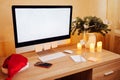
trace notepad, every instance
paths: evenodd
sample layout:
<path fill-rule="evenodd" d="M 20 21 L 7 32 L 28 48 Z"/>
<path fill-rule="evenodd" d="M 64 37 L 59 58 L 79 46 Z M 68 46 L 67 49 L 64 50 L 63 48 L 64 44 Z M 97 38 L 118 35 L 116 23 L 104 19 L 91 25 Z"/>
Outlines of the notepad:
<path fill-rule="evenodd" d="M 94 57 L 90 57 L 87 59 L 94 62 L 98 60 L 98 59 Z"/>

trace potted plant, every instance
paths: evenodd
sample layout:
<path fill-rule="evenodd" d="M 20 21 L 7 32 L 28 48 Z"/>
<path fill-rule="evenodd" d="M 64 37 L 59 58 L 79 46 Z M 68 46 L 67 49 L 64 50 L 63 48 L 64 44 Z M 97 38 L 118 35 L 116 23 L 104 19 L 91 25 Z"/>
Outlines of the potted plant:
<path fill-rule="evenodd" d="M 104 36 L 110 31 L 112 30 L 110 29 L 108 29 L 108 25 L 104 23 L 103 22 L 101 19 L 95 16 L 85 16 L 87 17 L 82 18 L 84 19 L 77 17 L 76 18 L 72 23 L 72 25 L 71 34 L 74 35 L 77 30 L 79 36 L 81 34 L 79 33 L 84 33 L 84 37 L 85 35 L 85 33 L 99 33 L 103 35 Z M 96 43 L 96 38 L 95 41 Z"/>

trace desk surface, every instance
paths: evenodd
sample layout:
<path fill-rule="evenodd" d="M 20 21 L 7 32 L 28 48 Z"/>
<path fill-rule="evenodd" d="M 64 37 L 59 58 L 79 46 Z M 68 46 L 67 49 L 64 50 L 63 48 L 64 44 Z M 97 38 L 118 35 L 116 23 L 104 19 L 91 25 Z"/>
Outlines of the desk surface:
<path fill-rule="evenodd" d="M 101 54 L 101 55 L 99 60 L 95 62 L 89 61 L 85 62 L 75 63 L 70 57 L 70 55 L 74 55 L 72 54 L 67 54 L 67 56 L 53 60 L 49 61 L 49 62 L 53 64 L 52 67 L 48 68 L 36 67 L 34 65 L 38 60 L 39 62 L 38 56 L 39 55 L 34 52 L 30 52 L 23 54 L 25 53 L 21 54 L 28 58 L 30 65 L 28 69 L 22 72 L 17 73 L 13 78 L 13 80 L 51 80 L 59 78 L 73 74 L 84 71 L 91 69 L 92 69 L 101 65 L 104 65 L 111 62 L 111 63 L 116 61 L 120 60 L 120 55 L 104 50 L 103 49 L 102 53 L 95 53 L 97 54 Z M 49 53 L 53 53 L 58 51 L 62 51 L 66 49 L 71 49 L 72 50 L 76 53 L 79 51 L 77 50 L 75 45 L 70 45 L 72 46 L 67 46 L 67 48 L 66 47 L 66 46 L 46 51 L 44 51 L 38 54 L 41 56 L 45 55 Z M 0 80 L 4 80 L 7 76 L 8 75 L 3 74 L 0 70 Z M 5 58 L 0 58 L 0 68 L 2 64 Z M 89 54 L 89 52 L 86 52 L 86 54 Z"/>

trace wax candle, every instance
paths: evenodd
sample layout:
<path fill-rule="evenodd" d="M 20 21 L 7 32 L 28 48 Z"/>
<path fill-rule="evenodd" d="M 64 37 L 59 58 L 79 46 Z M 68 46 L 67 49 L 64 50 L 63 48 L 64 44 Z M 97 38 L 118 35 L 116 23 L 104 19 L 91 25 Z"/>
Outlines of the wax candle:
<path fill-rule="evenodd" d="M 97 43 L 97 52 L 102 52 L 102 42 L 100 41 L 98 42 Z"/>
<path fill-rule="evenodd" d="M 94 43 L 90 43 L 90 52 L 94 53 L 95 51 L 95 44 Z"/>
<path fill-rule="evenodd" d="M 82 49 L 82 45 L 79 43 L 77 43 L 77 49 L 81 50 Z"/>

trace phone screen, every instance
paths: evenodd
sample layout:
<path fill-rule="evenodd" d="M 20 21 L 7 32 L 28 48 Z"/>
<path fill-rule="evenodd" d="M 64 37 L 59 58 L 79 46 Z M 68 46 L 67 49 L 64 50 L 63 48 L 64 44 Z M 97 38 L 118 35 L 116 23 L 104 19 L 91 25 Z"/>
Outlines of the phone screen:
<path fill-rule="evenodd" d="M 48 68 L 52 66 L 52 64 L 50 63 L 42 62 L 38 62 L 33 65 L 38 66 Z"/>

